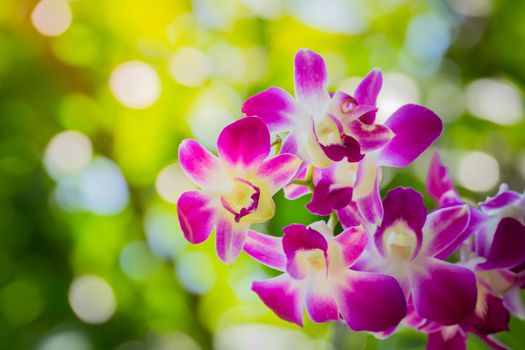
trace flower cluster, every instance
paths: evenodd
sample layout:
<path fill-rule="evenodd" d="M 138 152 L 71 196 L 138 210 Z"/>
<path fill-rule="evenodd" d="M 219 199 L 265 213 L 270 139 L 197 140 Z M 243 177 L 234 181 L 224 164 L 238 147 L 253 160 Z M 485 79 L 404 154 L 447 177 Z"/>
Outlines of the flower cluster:
<path fill-rule="evenodd" d="M 191 243 L 204 242 L 215 228 L 218 258 L 231 265 L 242 250 L 259 262 L 283 273 L 276 278 L 253 282 L 252 289 L 269 308 L 283 319 L 302 326 L 304 308 L 313 322 L 341 321 L 354 331 L 369 331 L 379 337 L 386 337 L 393 333 L 400 323 L 428 334 L 428 349 L 466 349 L 466 332 L 472 332 L 494 348 L 504 348 L 490 336 L 508 328 L 509 312 L 523 318 L 525 313 L 520 297 L 520 290 L 524 284 L 525 250 L 525 196 L 502 187 L 499 193 L 476 208 L 462 202 L 437 152 L 431 162 L 427 184 L 428 194 L 437 201 L 438 207 L 429 213 L 423 203 L 423 196 L 413 189 L 400 187 L 390 190 L 382 200 L 379 190 L 383 167 L 407 167 L 440 136 L 443 126 L 440 118 L 426 107 L 411 104 L 402 106 L 383 124 L 376 122 L 376 102 L 382 83 L 382 73 L 374 69 L 360 82 L 353 95 L 342 91 L 329 92 L 326 66 L 321 56 L 309 50 L 300 50 L 295 56 L 295 98 L 280 88 L 271 88 L 247 99 L 242 106 L 243 118 L 225 127 L 217 139 L 218 158 L 192 139 L 183 141 L 179 149 L 179 161 L 185 172 L 201 189 L 184 193 L 177 202 L 178 215 L 183 233 Z M 251 224 L 267 222 L 275 214 L 273 195 L 282 189 L 289 200 L 312 193 L 306 209 L 317 215 L 331 217 L 306 226 L 292 223 L 283 229 L 283 235 L 272 236 L 251 230 Z"/>

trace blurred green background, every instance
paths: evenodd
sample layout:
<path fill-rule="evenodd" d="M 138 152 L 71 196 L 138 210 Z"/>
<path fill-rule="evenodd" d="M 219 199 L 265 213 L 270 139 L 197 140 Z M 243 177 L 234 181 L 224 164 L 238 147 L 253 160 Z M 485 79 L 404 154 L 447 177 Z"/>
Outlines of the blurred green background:
<path fill-rule="evenodd" d="M 525 128 L 522 91 L 525 86 L 525 1 L 493 0 L 408 1 L 404 0 L 42 0 L 1 0 L 0 7 L 0 349 L 73 350 L 106 349 L 128 350 L 361 349 L 424 349 L 425 336 L 403 329 L 384 342 L 369 335 L 349 332 L 343 325 L 314 325 L 308 322 L 304 330 L 275 318 L 250 291 L 250 282 L 274 274 L 243 255 L 232 267 L 223 266 L 215 256 L 213 239 L 199 246 L 189 246 L 182 237 L 176 218 L 175 199 L 190 186 L 175 163 L 180 140 L 193 136 L 212 150 L 220 128 L 239 117 L 243 99 L 274 84 L 293 91 L 293 57 L 298 48 L 310 48 L 324 55 L 328 65 L 331 89 L 353 90 L 359 79 L 376 65 L 386 73 L 379 104 L 382 120 L 405 102 L 423 103 L 438 112 L 447 126 L 438 144 L 465 199 L 478 201 L 495 192 L 500 181 L 521 192 L 525 179 Z M 310 223 L 313 218 L 303 207 L 307 199 L 287 202 L 278 194 L 276 218 L 260 229 L 277 235 L 283 226 L 292 222 Z M 423 191 L 430 151 L 408 169 L 385 172 L 383 191 L 400 183 Z M 511 347 L 519 350 L 525 343 L 525 322 L 513 318 L 510 332 L 500 338 Z M 469 339 L 469 349 L 485 349 L 478 340 Z"/>

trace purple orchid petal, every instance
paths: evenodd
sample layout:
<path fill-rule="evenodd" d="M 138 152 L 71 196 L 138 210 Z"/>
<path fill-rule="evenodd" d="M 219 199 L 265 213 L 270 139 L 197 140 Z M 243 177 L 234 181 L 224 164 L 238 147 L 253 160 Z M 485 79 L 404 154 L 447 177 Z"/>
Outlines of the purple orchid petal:
<path fill-rule="evenodd" d="M 289 183 L 294 179 L 301 165 L 302 161 L 297 156 L 290 154 L 281 154 L 273 158 L 264 161 L 257 171 L 257 175 L 268 180 L 269 185 L 268 192 L 272 195 Z"/>
<path fill-rule="evenodd" d="M 397 281 L 393 278 L 389 276 L 381 274 L 366 272 L 361 272 L 348 270 L 345 280 L 341 283 L 340 288 L 337 292 L 337 300 L 340 311 L 349 328 L 355 331 L 368 331 L 379 332 L 384 331 L 396 326 L 403 318 L 406 314 L 406 303 L 404 295 Z"/>
<path fill-rule="evenodd" d="M 476 279 L 474 274 L 470 269 L 432 258 L 429 258 L 426 262 L 426 269 L 417 270 L 413 275 L 411 279 L 412 291 L 412 296 L 416 310 L 420 316 L 445 325 L 453 325 L 461 322 L 474 311 L 477 296 Z"/>
<path fill-rule="evenodd" d="M 298 101 L 304 106 L 310 115 L 321 115 L 327 108 L 330 98 L 327 91 L 328 81 L 328 77 L 325 64 L 323 59 L 320 55 L 310 50 L 302 49 L 297 52 L 294 60 L 295 70 L 295 94 Z"/>
<path fill-rule="evenodd" d="M 343 228 L 349 228 L 365 224 L 365 219 L 361 215 L 355 201 L 353 201 L 347 206 L 343 208 L 336 211 L 336 213 Z"/>
<path fill-rule="evenodd" d="M 268 128 L 260 118 L 252 117 L 246 117 L 232 123 L 224 128 L 220 134 L 217 143 L 217 148 L 221 159 L 233 166 L 239 165 L 244 168 L 259 164 L 267 157 L 270 151 L 270 134 Z"/>
<path fill-rule="evenodd" d="M 284 192 L 285 198 L 291 200 L 299 198 L 311 192 L 307 185 L 301 185 L 290 183 L 284 187 Z M 306 176 L 307 168 L 305 167 L 303 162 L 296 176 L 296 180 L 304 180 Z M 315 176 L 315 169 L 314 174 Z"/>
<path fill-rule="evenodd" d="M 513 218 L 508 217 L 502 219 L 498 224 L 491 247 L 488 254 L 486 262 L 478 265 L 478 268 L 482 270 L 511 268 L 519 265 L 525 262 L 525 227 L 520 222 Z"/>
<path fill-rule="evenodd" d="M 285 198 L 291 200 L 299 198 L 311 192 L 307 185 L 306 187 L 305 185 L 290 184 L 286 186 L 285 185 L 284 190 Z"/>
<path fill-rule="evenodd" d="M 215 201 L 204 191 L 190 191 L 182 194 L 177 203 L 177 212 L 180 225 L 184 235 L 187 240 L 192 243 L 197 244 L 206 240 L 209 236 L 218 219 L 218 210 Z"/>
<path fill-rule="evenodd" d="M 522 294 L 520 288 L 514 287 L 509 290 L 503 295 L 504 305 L 509 312 L 520 319 L 525 321 L 525 306 L 522 298 Z"/>
<path fill-rule="evenodd" d="M 283 251 L 281 238 L 274 237 L 251 230 L 248 232 L 246 240 L 243 248 L 245 252 L 257 261 L 276 270 L 282 271 L 286 271 L 286 256 Z"/>
<path fill-rule="evenodd" d="M 376 101 L 382 86 L 382 74 L 381 70 L 376 68 L 370 71 L 367 75 L 360 83 L 357 87 L 355 91 L 354 96 L 359 103 L 374 106 L 376 106 Z"/>
<path fill-rule="evenodd" d="M 396 136 L 381 150 L 379 155 L 381 164 L 394 167 L 406 167 L 411 163 L 435 141 L 440 135 L 443 128 L 443 124 L 440 118 L 434 112 L 422 106 L 410 104 L 403 106 L 399 109 L 387 120 L 385 124 Z"/>
<path fill-rule="evenodd" d="M 271 132 L 276 132 L 289 131 L 294 128 L 294 124 L 299 121 L 302 113 L 297 103 L 290 94 L 283 89 L 272 87 L 247 99 L 242 105 L 241 110 L 246 116 L 253 116 L 261 118 L 266 124 Z"/>
<path fill-rule="evenodd" d="M 326 262 L 328 247 L 328 243 L 322 234 L 315 230 L 300 224 L 293 224 L 283 228 L 282 246 L 287 259 L 287 272 L 294 278 L 300 279 L 305 277 L 305 271 L 302 270 L 301 262 L 297 261 L 296 256 L 298 252 L 307 251 L 319 250 L 323 252 L 324 258 Z"/>
<path fill-rule="evenodd" d="M 361 255 L 367 246 L 369 233 L 360 226 L 346 229 L 340 234 L 336 236 L 333 240 L 335 242 L 340 246 L 342 253 L 343 262 L 346 267 L 351 267 L 354 263 Z"/>
<path fill-rule="evenodd" d="M 304 292 L 299 283 L 286 274 L 264 281 L 255 281 L 252 285 L 252 290 L 257 294 L 267 307 L 269 307 L 276 315 L 285 320 L 296 324 L 302 327 L 303 323 L 303 308 Z"/>
<path fill-rule="evenodd" d="M 283 143 L 280 154 L 281 153 L 285 153 L 292 154 L 300 156 L 298 143 L 297 136 L 295 132 L 290 132 L 286 137 Z"/>
<path fill-rule="evenodd" d="M 230 216 L 220 218 L 216 227 L 216 247 L 219 258 L 228 265 L 234 262 L 242 250 L 249 228 L 249 226 L 244 224 L 235 222 Z"/>
<path fill-rule="evenodd" d="M 365 123 L 360 120 L 355 120 L 349 124 L 348 129 L 358 142 L 363 152 L 369 152 L 380 148 L 388 144 L 395 136 L 393 132 L 387 127 L 383 125 L 377 124 L 372 124 L 370 125 Z"/>
<path fill-rule="evenodd" d="M 429 167 L 426 185 L 427 191 L 434 200 L 440 204 L 457 203 L 462 203 L 456 191 L 455 187 L 449 175 L 448 168 L 443 165 L 438 151 L 436 151 L 433 156 Z"/>
<path fill-rule="evenodd" d="M 312 129 L 312 134 L 318 144 L 326 156 L 330 159 L 337 162 L 347 158 L 348 162 L 359 162 L 365 155 L 361 153 L 361 149 L 358 141 L 351 136 L 345 134 L 342 122 L 333 115 L 328 115 L 329 121 L 334 124 L 330 124 L 336 128 L 341 142 L 325 144 L 319 139 L 315 124 Z"/>
<path fill-rule="evenodd" d="M 467 330 L 476 329 L 476 333 L 478 333 L 486 335 L 509 330 L 510 313 L 505 307 L 501 299 L 489 293 L 485 293 L 478 296 L 484 298 L 481 310 L 473 313 L 466 319 L 464 320 L 462 324 Z M 479 300 L 477 305 L 481 304 Z"/>
<path fill-rule="evenodd" d="M 466 231 L 473 232 L 474 238 L 473 246 L 473 250 L 480 256 L 485 257 L 488 255 L 492 241 L 494 232 L 494 228 L 497 224 L 498 217 L 489 218 L 486 214 L 475 208 L 471 207 L 470 210 L 470 219 L 469 226 Z"/>
<path fill-rule="evenodd" d="M 319 281 L 315 280 L 310 283 L 306 291 L 305 302 L 306 310 L 311 320 L 317 323 L 339 320 L 339 313 L 336 301 L 335 300 L 332 295 L 332 290 L 326 286 L 325 274 L 319 274 Z"/>
<path fill-rule="evenodd" d="M 424 233 L 424 244 L 426 247 L 426 255 L 445 259 L 467 238 L 463 234 L 469 225 L 470 213 L 468 205 L 455 205 L 448 207 L 442 208 L 435 211 L 428 215 L 427 220 L 423 229 Z M 464 240 L 457 240 L 460 236 Z"/>
<path fill-rule="evenodd" d="M 332 183 L 332 181 L 325 179 L 321 179 L 316 185 L 312 194 L 311 200 L 305 207 L 312 213 L 323 216 L 330 215 L 334 209 L 335 210 L 343 208 L 351 202 L 353 189 L 350 187 L 342 187 Z"/>
<path fill-rule="evenodd" d="M 179 153 L 178 158 L 181 166 L 190 179 L 203 189 L 220 189 L 224 186 L 224 182 L 228 181 L 227 176 L 219 159 L 209 151 L 202 146 L 195 140 L 187 139 L 181 142 L 178 153 Z"/>
<path fill-rule="evenodd" d="M 426 350 L 467 350 L 467 338 L 465 333 L 458 327 L 456 332 L 452 331 L 452 332 L 448 329 L 441 331 L 436 332 L 428 334 L 428 340 Z"/>
<path fill-rule="evenodd" d="M 360 162 L 357 171 L 353 195 L 358 209 L 362 217 L 370 223 L 378 225 L 382 221 L 384 212 L 379 190 L 379 172 L 380 170 L 377 165 L 365 158 L 364 161 Z"/>
<path fill-rule="evenodd" d="M 522 195 L 514 191 L 503 189 L 495 196 L 479 204 L 480 208 L 486 213 L 490 214 L 498 211 L 519 201 L 522 197 Z"/>
<path fill-rule="evenodd" d="M 342 134 L 341 137 L 341 143 L 325 145 L 320 143 L 320 145 L 323 151 L 328 158 L 334 161 L 340 161 L 346 158 L 348 162 L 357 162 L 364 158 L 364 154 L 362 154 L 359 142 L 351 136 L 346 135 Z"/>
<path fill-rule="evenodd" d="M 426 209 L 423 203 L 423 195 L 410 188 L 398 187 L 388 192 L 383 202 L 384 214 L 382 224 L 377 230 L 374 236 L 375 242 L 380 253 L 386 256 L 388 248 L 384 246 L 385 240 L 389 238 L 384 236 L 385 233 L 389 233 L 391 228 L 395 231 L 394 234 L 414 235 L 414 237 L 404 237 L 408 240 L 414 240 L 414 245 L 407 250 L 412 258 L 417 256 L 422 243 L 422 229 L 426 219 Z"/>

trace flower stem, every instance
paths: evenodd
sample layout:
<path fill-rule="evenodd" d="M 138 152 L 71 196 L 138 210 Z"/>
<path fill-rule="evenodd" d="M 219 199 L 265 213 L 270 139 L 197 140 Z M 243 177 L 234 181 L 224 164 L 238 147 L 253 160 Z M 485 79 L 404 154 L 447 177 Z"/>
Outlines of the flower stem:
<path fill-rule="evenodd" d="M 271 147 L 275 147 L 275 153 L 276 155 L 279 154 L 280 151 L 282 146 L 282 138 L 278 135 L 276 135 L 275 140 L 271 143 Z"/>
<path fill-rule="evenodd" d="M 339 220 L 335 211 L 331 211 L 333 212 L 331 213 L 327 224 L 329 228 L 330 228 L 333 233 L 335 229 L 335 228 L 339 222 Z"/>

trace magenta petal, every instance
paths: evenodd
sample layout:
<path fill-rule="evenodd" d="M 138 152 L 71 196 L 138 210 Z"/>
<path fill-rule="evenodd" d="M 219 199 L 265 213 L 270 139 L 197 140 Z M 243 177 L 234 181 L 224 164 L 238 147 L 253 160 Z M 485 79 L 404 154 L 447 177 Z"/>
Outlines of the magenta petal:
<path fill-rule="evenodd" d="M 239 165 L 243 167 L 248 167 L 262 162 L 268 155 L 270 151 L 270 134 L 268 128 L 260 118 L 252 117 L 246 117 L 232 123 L 224 128 L 220 134 L 217 143 L 217 148 L 221 159 L 232 165 Z"/>
<path fill-rule="evenodd" d="M 370 223 L 374 224 L 378 224 L 382 221 L 384 213 L 383 205 L 381 200 L 379 188 L 379 178 L 376 172 L 372 190 L 372 191 L 365 196 L 356 199 L 355 201 L 361 215 L 364 219 Z M 359 167 L 357 177 L 359 177 Z"/>
<path fill-rule="evenodd" d="M 449 175 L 448 169 L 442 163 L 439 152 L 435 152 L 431 161 L 428 172 L 426 185 L 427 191 L 434 200 L 440 204 L 457 203 L 461 202 L 455 188 Z"/>
<path fill-rule="evenodd" d="M 276 132 L 289 131 L 293 129 L 295 124 L 299 119 L 301 112 L 300 108 L 295 100 L 285 91 L 279 88 L 272 87 L 247 99 L 243 104 L 240 110 L 247 116 L 253 116 L 261 118 L 267 125 L 271 132 Z"/>
<path fill-rule="evenodd" d="M 307 288 L 305 298 L 305 304 L 307 312 L 311 320 L 318 323 L 330 321 L 334 321 L 339 319 L 339 313 L 336 302 L 329 290 L 323 290 L 326 289 L 324 285 L 320 284 L 321 285 L 312 285 Z"/>
<path fill-rule="evenodd" d="M 470 213 L 468 205 L 455 205 L 448 207 L 442 208 L 435 211 L 428 215 L 424 228 L 424 239 L 426 247 L 426 255 L 433 256 L 440 258 L 447 258 L 467 237 L 462 235 L 469 223 Z M 461 235 L 464 240 L 457 240 Z"/>
<path fill-rule="evenodd" d="M 290 132 L 287 136 L 284 141 L 281 149 L 281 153 L 287 153 L 292 154 L 299 155 L 298 144 L 297 138 L 294 132 Z"/>
<path fill-rule="evenodd" d="M 427 345 L 426 350 L 467 350 L 467 338 L 465 333 L 457 326 L 457 332 L 450 334 L 440 331 L 428 334 L 428 341 Z"/>
<path fill-rule="evenodd" d="M 243 250 L 249 255 L 257 261 L 276 270 L 285 271 L 286 267 L 286 257 L 283 250 L 281 238 L 267 235 L 249 229 Z"/>
<path fill-rule="evenodd" d="M 442 121 L 435 113 L 428 109 L 418 105 L 409 104 L 403 106 L 399 109 L 386 121 L 385 125 L 396 135 L 380 152 L 380 156 L 381 164 L 394 167 L 406 167 L 431 145 L 441 134 L 443 127 Z"/>
<path fill-rule="evenodd" d="M 473 312 L 462 324 L 468 329 L 474 328 L 477 334 L 478 333 L 486 335 L 509 330 L 510 313 L 504 306 L 502 299 L 488 293 L 484 293 L 479 296 L 484 298 L 482 309 L 479 313 Z"/>
<path fill-rule="evenodd" d="M 376 106 L 376 101 L 382 86 L 382 73 L 380 69 L 374 69 L 368 73 L 368 74 L 360 83 L 356 89 L 354 96 L 357 101 L 361 104 L 373 106 Z"/>
<path fill-rule="evenodd" d="M 373 69 L 360 83 L 356 89 L 354 96 L 359 103 L 359 104 L 364 105 L 376 106 L 376 102 L 382 85 L 382 74 L 381 70 L 377 69 Z M 361 121 L 367 124 L 373 124 L 378 110 L 373 110 L 360 117 Z"/>
<path fill-rule="evenodd" d="M 268 190 L 272 195 L 289 183 L 294 179 L 301 165 L 302 161 L 297 156 L 290 154 L 281 154 L 273 158 L 264 161 L 257 171 L 257 175 L 268 180 L 270 187 Z"/>
<path fill-rule="evenodd" d="M 218 216 L 218 212 L 212 200 L 206 192 L 202 191 L 190 191 L 182 194 L 177 203 L 177 212 L 180 225 L 186 239 L 190 242 L 196 244 L 205 241 L 209 236 L 217 221 Z"/>
<path fill-rule="evenodd" d="M 361 255 L 365 249 L 368 243 L 368 238 L 369 234 L 360 226 L 358 227 L 353 227 L 345 230 L 340 234 L 336 236 L 333 240 L 339 245 L 342 251 L 343 259 L 345 267 L 351 267 L 354 263 Z"/>
<path fill-rule="evenodd" d="M 353 189 L 350 187 L 340 187 L 334 184 L 329 179 L 321 179 L 316 185 L 313 192 L 311 200 L 305 207 L 312 213 L 323 216 L 330 215 L 335 210 L 343 208 L 351 202 Z"/>
<path fill-rule="evenodd" d="M 483 211 L 487 213 L 491 213 L 502 209 L 505 207 L 513 204 L 522 198 L 522 195 L 514 191 L 504 190 L 499 192 L 496 196 L 492 197 L 481 203 L 479 205 Z"/>
<path fill-rule="evenodd" d="M 287 271 L 293 278 L 304 278 L 303 274 L 299 269 L 295 257 L 297 252 L 313 250 L 317 249 L 323 251 L 326 259 L 328 247 L 328 243 L 322 234 L 315 230 L 300 224 L 293 224 L 283 228 L 282 246 L 287 258 Z"/>
<path fill-rule="evenodd" d="M 430 257 L 426 264 L 426 270 L 419 270 L 411 277 L 412 293 L 413 300 L 416 310 L 421 317 L 446 325 L 453 325 L 459 323 L 475 310 L 477 296 L 476 279 L 473 272 L 466 268 L 436 259 Z"/>
<path fill-rule="evenodd" d="M 384 214 L 382 223 L 375 233 L 375 239 L 376 245 L 379 251 L 384 255 L 383 238 L 383 234 L 392 226 L 400 222 L 408 227 L 414 234 L 417 240 L 417 244 L 413 253 L 413 258 L 417 255 L 422 243 L 422 229 L 426 219 L 426 209 L 423 203 L 423 196 L 414 189 L 398 187 L 388 192 L 383 202 Z"/>
<path fill-rule="evenodd" d="M 246 225 L 238 223 L 228 216 L 219 219 L 216 229 L 216 247 L 219 258 L 228 265 L 234 262 L 242 250 L 249 227 Z"/>
<path fill-rule="evenodd" d="M 252 290 L 257 294 L 267 307 L 268 307 L 279 317 L 287 321 L 292 322 L 302 327 L 303 323 L 303 305 L 304 293 L 299 284 L 286 274 L 268 280 L 252 282 Z"/>
<path fill-rule="evenodd" d="M 346 158 L 347 162 L 357 162 L 364 158 L 364 154 L 361 153 L 361 148 L 359 143 L 357 140 L 350 136 L 343 134 L 341 137 L 341 143 L 331 144 L 327 145 L 319 144 L 321 148 L 325 154 L 328 158 L 334 161 L 340 161 Z"/>
<path fill-rule="evenodd" d="M 318 115 L 324 112 L 329 102 L 329 96 L 327 91 L 328 81 L 328 77 L 325 64 L 323 59 L 320 55 L 310 50 L 302 49 L 297 52 L 294 60 L 295 68 L 295 93 L 296 97 L 302 105 L 306 107 L 307 111 L 312 115 Z"/>
<path fill-rule="evenodd" d="M 486 262 L 478 265 L 478 268 L 485 270 L 499 268 L 513 268 L 525 262 L 525 227 L 520 222 L 513 218 L 508 217 L 502 219 L 499 223 L 496 230 L 493 241 L 488 254 Z"/>
<path fill-rule="evenodd" d="M 284 190 L 285 198 L 291 200 L 299 198 L 309 193 L 310 193 L 310 188 L 309 190 L 308 186 L 302 185 L 290 184 L 286 186 L 285 185 Z"/>
<path fill-rule="evenodd" d="M 348 228 L 358 226 L 364 224 L 365 222 L 364 218 L 361 215 L 357 206 L 356 202 L 351 202 L 349 205 L 343 208 L 336 211 L 338 217 L 341 224 L 343 228 Z"/>
<path fill-rule="evenodd" d="M 503 295 L 504 305 L 507 310 L 515 316 L 521 319 L 525 319 L 525 306 L 521 295 L 522 295 L 520 288 L 514 287 L 507 292 Z"/>
<path fill-rule="evenodd" d="M 217 189 L 214 183 L 217 178 L 221 178 L 224 171 L 218 158 L 194 140 L 187 139 L 182 141 L 179 147 L 178 156 L 179 162 L 184 171 L 192 181 L 202 188 L 207 189 Z"/>
<path fill-rule="evenodd" d="M 388 144 L 395 136 L 391 130 L 387 127 L 383 125 L 377 124 L 368 125 L 360 120 L 355 120 L 348 124 L 348 129 L 358 142 L 363 152 L 369 152 L 380 148 Z"/>
<path fill-rule="evenodd" d="M 348 270 L 346 277 L 346 281 L 341 281 L 340 289 L 337 292 L 337 298 L 339 309 L 349 328 L 355 331 L 368 331 L 379 332 L 388 330 L 397 325 L 403 318 L 406 314 L 406 301 L 402 290 L 397 281 L 393 278 L 389 276 L 381 274 L 366 272 L 361 272 Z"/>

